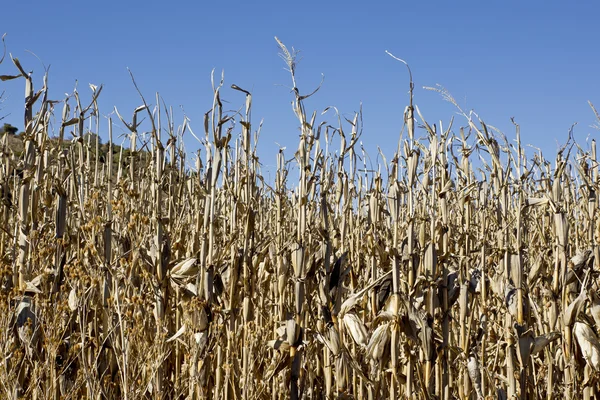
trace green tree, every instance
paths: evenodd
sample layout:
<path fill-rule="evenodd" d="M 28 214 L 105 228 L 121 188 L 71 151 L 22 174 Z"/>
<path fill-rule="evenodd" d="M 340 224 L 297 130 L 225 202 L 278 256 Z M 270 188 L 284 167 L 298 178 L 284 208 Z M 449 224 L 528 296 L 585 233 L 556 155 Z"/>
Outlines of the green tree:
<path fill-rule="evenodd" d="M 96 133 L 88 132 L 83 135 L 84 142 L 87 144 L 89 141 L 90 145 L 95 146 L 96 144 L 96 140 L 98 140 L 99 144 L 102 145 L 102 141 L 101 139 Z"/>
<path fill-rule="evenodd" d="M 5 124 L 0 128 L 0 133 L 7 133 L 11 135 L 16 135 L 17 131 L 18 133 L 18 128 L 7 123 L 3 123 Z"/>

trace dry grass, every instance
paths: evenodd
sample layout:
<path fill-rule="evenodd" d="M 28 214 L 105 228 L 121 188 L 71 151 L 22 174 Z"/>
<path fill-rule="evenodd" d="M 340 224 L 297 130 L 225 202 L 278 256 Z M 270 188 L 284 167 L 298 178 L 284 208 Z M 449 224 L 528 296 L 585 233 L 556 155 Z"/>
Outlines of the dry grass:
<path fill-rule="evenodd" d="M 15 59 L 16 75 L 1 77 L 26 81 L 26 131 L 22 155 L 8 151 L 6 134 L 2 139 L 0 223 L 0 391 L 2 398 L 224 398 L 228 399 L 297 398 L 442 398 L 591 398 L 598 395 L 600 300 L 597 292 L 600 233 L 596 144 L 585 150 L 570 140 L 551 163 L 539 153 L 526 160 L 516 125 L 516 145 L 463 111 L 465 128 L 426 124 L 412 99 L 398 125 L 404 128 L 396 153 L 381 174 L 363 169 L 364 153 L 357 148 L 362 130 L 361 114 L 332 128 L 304 110 L 305 97 L 296 89 L 292 94 L 301 132 L 292 164 L 279 151 L 274 184 L 263 180 L 256 151 L 259 132 L 251 121 L 252 94 L 233 85 L 244 104 L 239 113 L 225 114 L 221 100 L 223 81 L 213 83 L 213 107 L 205 117 L 202 153 L 193 172 L 187 169 L 182 137 L 190 128 L 186 122 L 176 131 L 169 111 L 143 101 L 130 120 L 117 114 L 129 131 L 130 159 L 113 154 L 112 121 L 108 121 L 110 139 L 107 159 L 98 159 L 98 144 L 81 139 L 64 142 L 66 132 L 80 138 L 103 125 L 96 102 L 102 88 L 92 87 L 91 99 L 84 101 L 77 92 L 59 104 L 51 102 Z M 278 41 L 295 87 L 295 54 Z M 63 113 L 56 142 L 49 140 L 51 114 Z M 143 117 L 151 127 L 147 144 L 138 128 Z M 297 166 L 298 180 L 292 178 L 291 165 Z"/>

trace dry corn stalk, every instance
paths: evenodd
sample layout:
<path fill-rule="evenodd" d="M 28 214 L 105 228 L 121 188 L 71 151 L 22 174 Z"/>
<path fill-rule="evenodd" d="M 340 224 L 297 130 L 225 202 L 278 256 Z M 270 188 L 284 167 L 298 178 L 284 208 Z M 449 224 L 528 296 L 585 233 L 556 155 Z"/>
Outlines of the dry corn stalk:
<path fill-rule="evenodd" d="M 172 112 L 157 99 L 157 107 L 146 103 L 135 109 L 130 123 L 119 117 L 129 134 L 120 148 L 112 141 L 113 120 L 108 120 L 109 144 L 102 144 L 97 135 L 102 132 L 98 99 L 102 88 L 91 85 L 91 97 L 75 92 L 64 101 L 56 140 L 49 123 L 54 102 L 47 99 L 46 79 L 38 92 L 33 89 L 34 78 L 13 58 L 18 75 L 2 75 L 2 80 L 25 78 L 26 98 L 23 153 L 9 150 L 7 133 L 0 140 L 1 233 L 0 341 L 4 355 L 0 364 L 1 396 L 138 398 L 143 397 L 235 398 L 334 397 L 484 398 L 499 395 L 551 398 L 560 392 L 573 397 L 594 398 L 599 392 L 593 384 L 598 367 L 600 312 L 597 279 L 600 238 L 597 207 L 599 184 L 595 145 L 585 150 L 570 141 L 551 165 L 540 153 L 527 160 L 517 124 L 515 146 L 500 133 L 458 109 L 468 123 L 455 134 L 451 124 L 428 124 L 411 96 L 401 122 L 403 132 L 393 156 L 371 170 L 365 149 L 358 149 L 362 130 L 361 112 L 345 120 L 334 107 L 322 115 L 305 110 L 310 96 L 301 94 L 296 81 L 296 52 L 279 43 L 293 86 L 293 109 L 301 132 L 290 163 L 283 148 L 278 152 L 275 181 L 261 173 L 257 150 L 258 130 L 251 122 L 252 94 L 233 84 L 233 93 L 244 95 L 243 111 L 229 113 L 223 106 L 229 88 L 213 79 L 212 106 L 205 117 L 201 151 L 191 170 L 183 146 L 183 133 L 193 131 L 186 118 L 176 130 Z"/>

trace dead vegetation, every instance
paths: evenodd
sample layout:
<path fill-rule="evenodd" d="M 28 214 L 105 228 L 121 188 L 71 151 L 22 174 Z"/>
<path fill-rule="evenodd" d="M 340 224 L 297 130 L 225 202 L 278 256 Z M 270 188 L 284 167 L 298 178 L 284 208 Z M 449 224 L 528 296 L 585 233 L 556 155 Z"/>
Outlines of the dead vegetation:
<path fill-rule="evenodd" d="M 60 103 L 47 99 L 47 79 L 39 90 L 17 59 L 11 59 L 17 71 L 0 79 L 23 79 L 26 85 L 24 150 L 20 156 L 11 152 L 3 135 L 0 174 L 0 272 L 0 390 L 3 398 L 224 398 L 228 399 L 365 398 L 595 398 L 598 394 L 600 303 L 598 280 L 600 221 L 598 214 L 598 170 L 595 140 L 586 150 L 570 139 L 551 162 L 539 152 L 527 160 L 516 124 L 516 144 L 460 109 L 465 127 L 427 124 L 411 97 L 400 124 L 402 133 L 394 156 L 377 171 L 368 170 L 360 142 L 362 122 L 360 113 L 346 120 L 331 108 L 327 113 L 338 125 L 317 122 L 317 114 L 306 112 L 304 96 L 295 83 L 296 54 L 277 41 L 292 78 L 294 109 L 300 128 L 299 144 L 290 163 L 280 149 L 274 183 L 263 180 L 256 150 L 259 132 L 251 121 L 252 94 L 232 84 L 243 105 L 238 113 L 225 113 L 222 103 L 223 79 L 213 82 L 213 108 L 205 114 L 202 150 L 189 171 L 182 136 L 191 131 L 186 120 L 178 130 L 158 97 L 152 107 L 144 98 L 129 120 L 115 113 L 128 130 L 130 150 L 126 157 L 113 158 L 113 120 L 108 120 L 109 137 L 107 159 L 100 163 L 97 143 L 78 139 L 65 143 L 65 132 L 80 138 L 105 124 L 95 102 L 103 88 L 91 86 L 91 99 L 85 102 L 77 91 Z M 49 140 L 50 114 L 62 114 L 57 140 Z M 151 126 L 148 132 L 138 132 L 141 117 Z"/>

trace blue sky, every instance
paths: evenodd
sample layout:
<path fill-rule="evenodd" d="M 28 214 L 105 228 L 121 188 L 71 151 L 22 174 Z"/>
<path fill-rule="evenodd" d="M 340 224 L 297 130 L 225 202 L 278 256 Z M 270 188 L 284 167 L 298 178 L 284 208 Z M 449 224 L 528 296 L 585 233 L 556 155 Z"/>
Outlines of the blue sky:
<path fill-rule="evenodd" d="M 570 126 L 577 121 L 575 136 L 585 149 L 587 139 L 599 136 L 591 126 L 596 121 L 587 103 L 588 99 L 600 107 L 600 92 L 597 18 L 600 8 L 595 2 L 495 2 L 467 1 L 379 2 L 375 1 L 301 2 L 102 1 L 97 3 L 30 1 L 26 7 L 18 0 L 8 0 L 3 3 L 0 33 L 6 33 L 7 50 L 20 59 L 25 68 L 34 71 L 37 87 L 41 86 L 42 64 L 26 50 L 35 53 L 50 69 L 50 97 L 61 101 L 78 80 L 83 99 L 89 99 L 88 83 L 105 84 L 100 100 L 101 113 L 109 114 L 115 105 L 128 120 L 140 101 L 126 69 L 130 68 L 146 98 L 153 103 L 156 91 L 176 110 L 176 123 L 182 122 L 179 107 L 183 106 L 197 135 L 202 133 L 202 116 L 211 106 L 210 72 L 214 68 L 218 76 L 224 70 L 226 88 L 222 95 L 235 110 L 243 104 L 243 95 L 228 88 L 233 83 L 253 93 L 253 127 L 265 119 L 258 148 L 262 164 L 274 166 L 278 143 L 287 147 L 288 159 L 297 146 L 298 124 L 291 110 L 290 79 L 279 56 L 274 36 L 302 52 L 298 70 L 298 87 L 303 94 L 313 91 L 324 73 L 324 84 L 319 93 L 307 101 L 306 109 L 320 111 L 331 104 L 349 117 L 363 105 L 364 130 L 362 139 L 372 158 L 376 158 L 379 145 L 390 160 L 402 126 L 402 113 L 408 101 L 408 77 L 405 67 L 385 54 L 385 49 L 410 63 L 415 83 L 415 101 L 430 124 L 442 120 L 445 125 L 457 111 L 438 94 L 421 88 L 438 84 L 446 87 L 465 110 L 475 110 L 481 118 L 514 139 L 513 116 L 521 126 L 523 141 L 542 148 L 547 158 L 553 159 L 558 144 L 565 142 Z M 4 121 L 22 128 L 23 80 L 0 82 L 0 91 L 5 90 L 5 100 L 0 109 L 0 116 L 9 114 Z M 14 74 L 14 68 L 8 59 L 0 67 L 0 74 Z M 186 146 L 191 152 L 199 146 L 196 140 L 187 135 Z M 335 124 L 335 116 L 329 113 L 320 118 Z M 465 125 L 465 120 L 456 115 L 455 128 Z M 118 124 L 115 133 L 125 132 Z"/>

